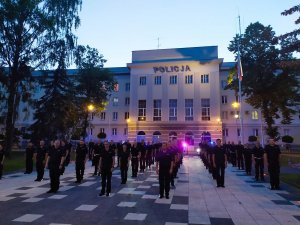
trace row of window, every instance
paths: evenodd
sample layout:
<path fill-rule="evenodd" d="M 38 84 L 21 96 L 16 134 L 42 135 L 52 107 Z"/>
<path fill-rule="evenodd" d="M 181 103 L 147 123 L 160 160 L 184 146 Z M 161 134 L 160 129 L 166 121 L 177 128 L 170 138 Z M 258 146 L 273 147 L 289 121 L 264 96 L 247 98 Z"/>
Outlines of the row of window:
<path fill-rule="evenodd" d="M 173 75 L 169 77 L 169 84 L 173 84 L 171 85 L 177 84 L 177 75 Z M 208 74 L 205 74 L 201 75 L 201 83 L 209 83 L 209 76 Z M 161 85 L 162 81 L 162 77 L 160 76 L 154 76 L 154 85 Z M 140 86 L 145 86 L 147 83 L 147 77 L 145 76 L 141 76 L 139 81 Z M 185 83 L 188 84 L 192 84 L 193 82 L 193 75 L 186 75 L 185 78 Z"/>
<path fill-rule="evenodd" d="M 116 128 L 112 128 L 111 131 L 111 135 L 114 136 L 118 135 L 118 129 Z M 123 135 L 127 135 L 128 133 L 128 128 L 124 128 L 123 133 Z M 100 133 L 106 133 L 105 128 L 100 128 Z M 93 131 L 91 128 L 91 134 L 92 136 L 92 131 Z"/>
<path fill-rule="evenodd" d="M 209 121 L 210 119 L 210 100 L 205 98 L 201 99 L 201 117 L 203 121 Z M 193 99 L 185 99 L 185 121 L 192 121 L 194 120 L 193 109 L 193 103 L 194 105 Z M 177 121 L 177 99 L 169 99 L 169 121 Z M 161 121 L 161 100 L 159 99 L 155 99 L 157 100 L 153 100 L 153 121 Z M 138 105 L 138 121 L 146 121 L 146 100 L 139 100 Z"/>
<path fill-rule="evenodd" d="M 240 116 L 240 111 L 230 111 L 230 118 L 234 118 L 238 119 Z M 255 110 L 251 112 L 251 119 L 254 120 L 258 120 L 259 118 L 259 116 L 258 111 Z M 221 119 L 224 120 L 230 119 L 229 118 L 229 112 L 227 111 L 222 111 L 221 114 Z M 245 114 L 248 115 L 249 113 L 249 111 L 245 111 Z"/>
<path fill-rule="evenodd" d="M 229 136 L 229 132 L 227 128 L 226 128 L 222 130 L 222 134 L 224 137 L 228 137 Z M 252 135 L 255 136 L 259 136 L 259 129 L 255 128 L 252 131 Z M 290 135 L 290 130 L 288 129 L 284 129 L 284 135 Z M 238 137 L 242 136 L 241 135 L 241 131 L 240 128 L 237 128 L 237 132 L 236 132 Z"/>

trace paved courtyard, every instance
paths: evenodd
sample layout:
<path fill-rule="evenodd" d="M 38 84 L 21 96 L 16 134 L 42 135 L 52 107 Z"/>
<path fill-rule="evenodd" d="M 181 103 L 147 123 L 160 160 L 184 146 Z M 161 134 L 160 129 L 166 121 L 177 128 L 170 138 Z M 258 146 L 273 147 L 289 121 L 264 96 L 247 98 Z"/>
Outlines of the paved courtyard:
<path fill-rule="evenodd" d="M 44 225 L 63 225 L 96 224 L 111 225 L 120 224 L 133 225 L 137 224 L 152 225 L 182 225 L 201 224 L 224 225 L 234 224 L 245 225 L 277 225 L 300 224 L 300 196 L 291 193 L 285 189 L 278 191 L 270 191 L 268 183 L 257 183 L 243 172 L 229 166 L 226 170 L 225 188 L 218 188 L 197 156 L 185 157 L 175 183 L 176 188 L 171 190 L 170 199 L 158 199 L 158 180 L 154 168 L 138 175 L 137 179 L 129 179 L 126 185 L 121 185 L 119 169 L 115 170 L 113 174 L 112 193 L 110 197 L 97 197 L 100 190 L 100 177 L 92 176 L 93 169 L 88 162 L 84 182 L 80 184 L 75 184 L 75 177 L 74 164 L 69 165 L 65 173 L 61 178 L 61 188 L 57 194 L 45 194 L 49 189 L 48 171 L 46 174 L 46 179 L 41 182 L 33 182 L 37 174 L 25 175 L 21 173 L 4 176 L 4 179 L 0 181 L 0 224 L 7 225 L 29 224 Z"/>

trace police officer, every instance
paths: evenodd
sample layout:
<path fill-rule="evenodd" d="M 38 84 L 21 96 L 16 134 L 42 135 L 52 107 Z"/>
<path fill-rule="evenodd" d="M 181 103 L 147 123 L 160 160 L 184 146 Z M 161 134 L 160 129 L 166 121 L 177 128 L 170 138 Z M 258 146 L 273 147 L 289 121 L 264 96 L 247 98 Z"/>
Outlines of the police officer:
<path fill-rule="evenodd" d="M 138 150 L 140 153 L 140 172 L 144 172 L 146 165 L 146 148 L 144 140 L 142 140 L 139 144 L 138 142 L 137 148 L 138 146 Z"/>
<path fill-rule="evenodd" d="M 93 158 L 93 164 L 95 168 L 94 173 L 93 175 L 96 176 L 97 174 L 97 172 L 99 177 L 100 175 L 100 169 L 99 172 L 98 171 L 100 157 L 101 151 L 103 151 L 104 146 L 102 142 L 101 141 L 100 139 L 97 144 L 94 145 L 93 150 L 93 154 L 92 152 Z"/>
<path fill-rule="evenodd" d="M 130 154 L 127 149 L 127 145 L 125 142 L 122 146 L 122 150 L 123 151 L 119 152 L 120 165 L 121 177 L 121 184 L 126 184 L 127 180 L 128 164 L 130 156 Z"/>
<path fill-rule="evenodd" d="M 33 170 L 33 162 L 34 150 L 35 152 L 33 145 L 34 144 L 30 141 L 29 140 L 27 148 L 25 149 L 26 159 L 26 169 L 24 173 L 25 174 L 31 174 Z"/>
<path fill-rule="evenodd" d="M 213 152 L 213 165 L 216 170 L 216 173 L 217 187 L 224 187 L 225 169 L 227 166 L 227 159 L 226 152 L 222 145 L 221 144 L 221 140 L 219 139 L 216 140 L 217 145 L 214 147 Z"/>
<path fill-rule="evenodd" d="M 83 140 L 81 140 L 80 139 L 79 144 L 76 149 L 75 167 L 76 171 L 76 179 L 77 179 L 75 183 L 81 183 L 82 180 L 84 175 L 85 165 L 88 158 L 88 149 Z"/>
<path fill-rule="evenodd" d="M 70 142 L 66 142 L 65 147 L 66 145 L 66 154 L 65 162 L 64 164 L 66 168 L 68 165 L 69 165 L 71 157 L 72 145 Z"/>
<path fill-rule="evenodd" d="M 158 154 L 156 160 L 156 172 L 159 176 L 160 195 L 159 198 L 163 198 L 165 193 L 166 200 L 167 199 L 169 199 L 170 183 L 170 179 L 172 174 L 173 164 L 172 154 L 169 150 L 167 144 L 168 143 L 163 143 L 161 149 L 161 150 Z"/>
<path fill-rule="evenodd" d="M 111 185 L 112 171 L 114 167 L 115 163 L 115 152 L 112 147 L 111 145 L 111 148 L 109 144 L 106 140 L 104 143 L 104 150 L 101 152 L 100 157 L 100 164 L 102 183 L 102 188 L 100 194 L 99 192 L 99 196 L 103 196 L 106 192 L 106 196 L 110 196 L 109 195 L 111 191 Z"/>
<path fill-rule="evenodd" d="M 64 159 L 63 164 L 60 170 L 60 175 L 63 175 L 65 171 L 65 167 L 66 163 L 65 164 L 67 152 L 67 146 L 65 141 L 63 140 L 61 140 L 60 143 L 60 147 L 63 152 L 64 156 L 65 156 Z"/>
<path fill-rule="evenodd" d="M 50 148 L 49 151 L 46 164 L 46 167 L 49 168 L 50 184 L 50 190 L 46 193 L 55 193 L 58 191 L 60 182 L 59 180 L 60 176 L 60 171 L 62 168 L 64 163 L 65 157 L 65 152 L 61 147 L 60 140 L 55 140 L 54 143 L 53 147 Z"/>
<path fill-rule="evenodd" d="M 138 150 L 136 140 L 131 147 L 131 159 L 132 173 L 132 177 L 137 177 L 138 169 L 138 165 L 140 154 Z"/>
<path fill-rule="evenodd" d="M 148 168 L 150 169 L 153 162 L 152 161 L 153 147 L 154 146 L 149 143 L 151 142 L 148 142 L 146 148 L 146 164 L 147 168 Z"/>
<path fill-rule="evenodd" d="M 244 168 L 244 147 L 241 143 L 241 141 L 239 141 L 237 146 L 236 147 L 237 164 L 239 170 L 243 170 Z M 225 151 L 227 150 L 224 147 Z"/>
<path fill-rule="evenodd" d="M 4 148 L 2 144 L 0 142 L 0 181 L 2 178 L 3 172 L 4 158 L 5 160 Z"/>
<path fill-rule="evenodd" d="M 236 154 L 236 147 L 234 143 L 235 142 L 231 142 L 231 144 L 229 146 L 230 156 L 230 160 L 232 164 L 233 167 L 236 167 L 236 157 L 237 159 Z"/>
<path fill-rule="evenodd" d="M 278 190 L 280 181 L 279 182 L 280 166 L 280 156 L 281 152 L 279 146 L 275 144 L 275 140 L 273 139 L 269 139 L 269 144 L 265 146 L 265 151 L 267 158 L 268 168 L 270 179 L 271 190 Z"/>
<path fill-rule="evenodd" d="M 251 175 L 252 167 L 252 154 L 253 150 L 250 148 L 249 144 L 245 144 L 244 151 L 245 166 L 245 170 L 247 175 Z"/>
<path fill-rule="evenodd" d="M 38 149 L 37 147 L 34 155 L 35 157 L 36 163 L 37 179 L 36 177 L 35 181 L 42 181 L 44 176 L 45 161 L 47 157 L 48 151 L 45 145 L 45 144 L 44 140 L 41 140 L 39 144 L 39 145 Z"/>
<path fill-rule="evenodd" d="M 264 150 L 261 146 L 259 142 L 257 141 L 254 148 L 253 149 L 253 153 L 255 165 L 255 177 L 256 181 L 258 181 L 260 177 L 261 181 L 264 181 Z"/>

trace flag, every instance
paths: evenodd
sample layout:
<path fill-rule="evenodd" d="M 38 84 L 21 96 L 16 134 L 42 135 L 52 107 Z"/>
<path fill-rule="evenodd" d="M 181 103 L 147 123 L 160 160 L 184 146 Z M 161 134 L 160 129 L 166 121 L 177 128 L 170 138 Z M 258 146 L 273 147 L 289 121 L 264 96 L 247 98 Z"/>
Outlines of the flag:
<path fill-rule="evenodd" d="M 240 81 L 242 81 L 243 75 L 243 71 L 240 57 L 238 57 L 238 66 L 237 64 L 238 68 L 237 67 L 238 71 L 238 77 Z"/>

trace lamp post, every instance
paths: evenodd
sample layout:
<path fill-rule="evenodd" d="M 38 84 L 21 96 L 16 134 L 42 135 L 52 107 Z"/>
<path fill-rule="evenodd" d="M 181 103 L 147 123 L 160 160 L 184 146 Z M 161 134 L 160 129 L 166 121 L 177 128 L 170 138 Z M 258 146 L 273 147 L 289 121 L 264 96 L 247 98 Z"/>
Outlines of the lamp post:
<path fill-rule="evenodd" d="M 88 111 L 88 114 L 91 113 L 90 118 L 89 120 L 90 121 L 92 120 L 92 112 L 94 111 L 95 107 L 93 104 L 89 104 L 87 107 Z M 90 142 L 91 136 L 92 135 L 91 132 L 91 126 L 90 122 L 89 123 L 89 127 L 88 138 L 88 142 Z"/>
<path fill-rule="evenodd" d="M 234 119 L 235 117 L 236 123 L 237 138 L 238 139 L 239 139 L 238 130 L 238 128 L 237 121 L 240 117 L 237 110 L 240 106 L 240 103 L 238 102 L 234 102 L 233 101 L 232 106 L 235 110 Z M 241 137 L 241 132 L 242 132 L 240 128 L 240 135 Z M 243 142 L 243 140 L 240 141 Z"/>

